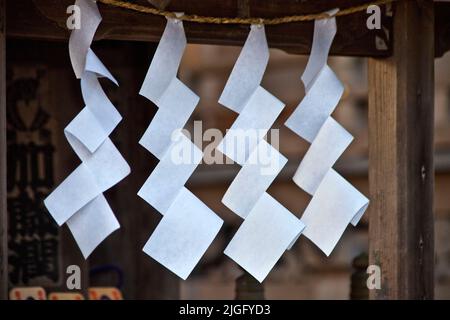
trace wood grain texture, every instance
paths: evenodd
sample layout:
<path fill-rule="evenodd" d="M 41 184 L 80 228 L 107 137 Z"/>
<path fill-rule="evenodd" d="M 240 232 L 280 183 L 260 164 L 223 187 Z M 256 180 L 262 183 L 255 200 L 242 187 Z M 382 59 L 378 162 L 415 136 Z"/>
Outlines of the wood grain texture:
<path fill-rule="evenodd" d="M 275 0 L 270 1 L 244 0 L 223 0 L 215 2 L 173 0 L 169 3 L 165 0 L 153 0 L 155 4 L 159 3 L 166 9 L 206 15 L 248 17 L 253 16 L 270 17 L 300 13 L 316 13 L 332 7 L 348 7 L 362 2 L 362 0 L 307 0 L 303 1 L 291 0 L 287 1 Z M 12 37 L 57 40 L 68 40 L 69 32 L 65 27 L 67 6 L 73 4 L 74 0 L 5 0 L 10 17 L 7 21 L 7 36 Z M 331 55 L 365 56 L 372 57 L 390 56 L 392 52 L 392 18 L 390 6 L 382 10 L 382 30 L 368 30 L 365 24 L 368 16 L 365 12 L 338 18 L 338 33 L 331 49 Z M 101 39 L 148 41 L 158 42 L 165 24 L 164 18 L 113 8 L 100 4 L 100 9 L 104 18 L 96 38 Z M 268 26 L 267 31 L 269 45 L 292 53 L 309 54 L 312 39 L 313 23 L 297 23 L 281 26 Z M 243 45 L 249 27 L 228 25 L 201 25 L 190 23 L 185 23 L 189 43 L 235 45 Z M 438 2 L 435 5 L 435 54 L 438 58 L 450 49 L 450 3 Z M 140 0 L 136 3 L 145 4 L 145 0 Z"/>
<path fill-rule="evenodd" d="M 370 264 L 380 265 L 382 274 L 381 290 L 371 290 L 371 298 L 380 299 L 432 299 L 434 286 L 433 261 L 434 257 L 433 200 L 434 175 L 433 154 L 434 84 L 434 8 L 432 1 L 402 1 L 396 4 L 395 12 L 393 57 L 386 59 L 369 59 L 368 69 L 369 79 L 369 177 L 371 202 L 369 223 L 370 237 Z"/>
<path fill-rule="evenodd" d="M 5 27 L 5 0 L 0 0 L 0 299 L 7 299 L 8 277 L 8 267 L 7 223 L 7 205 L 6 174 L 6 165 L 7 160 L 6 155 L 7 146 L 6 135 L 6 61 L 5 48 L 6 44 Z"/>
<path fill-rule="evenodd" d="M 229 17 L 275 17 L 298 14 L 319 13 L 334 7 L 346 8 L 366 2 L 366 0 L 264 0 L 227 0 L 205 1 L 172 0 L 165 10 L 206 16 Z M 74 2 L 73 0 L 7 0 L 8 6 L 14 14 L 7 21 L 8 36 L 42 39 L 67 40 L 70 32 L 66 27 L 66 8 Z M 390 52 L 390 32 L 393 18 L 382 9 L 382 30 L 370 30 L 366 27 L 367 13 L 363 12 L 337 18 L 338 33 L 331 49 L 332 55 L 367 56 L 388 56 Z M 146 41 L 158 42 L 164 30 L 166 19 L 162 17 L 141 13 L 105 5 L 98 4 L 103 18 L 95 39 Z M 313 22 L 305 22 L 271 26 L 266 27 L 268 43 L 272 47 L 299 54 L 309 54 L 313 35 Z M 249 32 L 249 26 L 241 25 L 221 25 L 190 23 L 184 22 L 189 43 L 231 45 L 242 46 Z M 147 6 L 147 0 L 139 0 L 135 2 Z"/>
<path fill-rule="evenodd" d="M 79 82 L 73 74 L 66 45 L 62 43 L 54 43 L 42 41 L 36 41 L 14 40 L 8 39 L 7 64 L 9 68 L 20 67 L 31 69 L 36 66 L 42 66 L 47 70 L 48 86 L 50 90 L 45 93 L 48 111 L 55 123 L 52 132 L 55 139 L 55 188 L 81 163 L 64 136 L 63 129 L 80 111 L 83 105 L 79 87 Z M 81 293 L 87 296 L 89 270 L 88 264 L 82 255 L 69 229 L 64 225 L 60 230 L 60 240 L 58 252 L 61 256 L 59 268 L 61 277 L 59 283 L 55 286 L 47 287 L 45 283 L 39 284 L 49 291 L 67 291 L 66 281 L 67 277 L 66 270 L 69 265 L 78 265 L 81 270 Z"/>

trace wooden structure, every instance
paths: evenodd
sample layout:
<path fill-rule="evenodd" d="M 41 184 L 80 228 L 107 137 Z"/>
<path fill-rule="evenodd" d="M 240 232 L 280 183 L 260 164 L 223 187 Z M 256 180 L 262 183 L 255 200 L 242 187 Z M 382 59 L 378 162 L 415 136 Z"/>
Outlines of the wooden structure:
<path fill-rule="evenodd" d="M 369 57 L 369 136 L 370 224 L 370 264 L 380 265 L 382 272 L 382 290 L 371 290 L 371 297 L 377 299 L 402 298 L 433 299 L 433 259 L 434 255 L 433 234 L 433 199 L 434 175 L 433 158 L 434 58 L 443 54 L 450 48 L 450 4 L 421 0 L 400 0 L 382 9 L 382 30 L 369 30 L 366 26 L 367 13 L 362 12 L 338 18 L 338 32 L 330 54 Z M 0 254 L 1 298 L 6 297 L 7 278 L 6 265 L 6 185 L 5 70 L 5 45 L 9 39 L 26 39 L 67 41 L 69 34 L 66 25 L 66 9 L 74 0 L 0 0 L 0 106 L 0 173 L 1 237 Z M 239 17 L 272 17 L 296 14 L 318 13 L 336 7 L 344 8 L 368 2 L 367 0 L 287 0 L 256 1 L 248 0 L 195 1 L 152 1 L 167 5 L 167 10 L 211 16 Z M 158 41 L 165 25 L 165 18 L 125 10 L 99 4 L 103 20 L 95 38 L 134 41 Z M 312 38 L 313 22 L 270 26 L 266 28 L 269 45 L 292 53 L 309 54 Z M 248 33 L 248 26 L 184 23 L 189 42 L 231 45 L 242 45 Z M 137 140 L 137 133 L 133 131 L 132 121 L 140 121 L 137 112 L 125 111 L 124 118 L 130 117 L 126 138 Z M 161 289 L 166 284 L 175 284 L 177 280 L 169 276 L 150 275 L 140 274 L 145 279 L 159 280 Z M 141 159 L 130 152 L 131 166 L 142 166 Z M 131 261 L 130 272 L 143 272 L 134 269 L 141 261 Z M 142 226 L 141 221 L 133 221 L 128 230 Z M 170 292 L 163 297 L 176 297 L 176 293 Z M 113 257 L 114 253 L 106 251 L 105 256 Z M 139 182 L 131 180 L 131 184 L 138 186 Z M 122 233 L 119 237 L 133 237 Z M 135 243 L 137 239 L 126 239 Z"/>

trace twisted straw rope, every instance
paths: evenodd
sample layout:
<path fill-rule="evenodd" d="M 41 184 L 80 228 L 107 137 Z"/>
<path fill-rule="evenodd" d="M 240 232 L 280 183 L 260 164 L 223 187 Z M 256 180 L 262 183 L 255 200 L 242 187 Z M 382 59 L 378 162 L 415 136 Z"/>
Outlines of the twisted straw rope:
<path fill-rule="evenodd" d="M 394 2 L 399 0 L 379 0 L 352 7 L 341 10 L 334 15 L 330 15 L 326 13 L 287 16 L 274 18 L 236 18 L 199 16 L 194 14 L 190 15 L 184 15 L 177 17 L 174 12 L 166 11 L 151 7 L 140 5 L 119 0 L 96 0 L 99 2 L 108 5 L 139 12 L 172 18 L 176 18 L 183 21 L 200 23 L 221 24 L 241 24 L 246 25 L 253 24 L 276 25 L 294 22 L 299 22 L 310 21 L 338 16 L 342 16 L 364 11 L 370 6 L 375 5 L 382 5 Z"/>

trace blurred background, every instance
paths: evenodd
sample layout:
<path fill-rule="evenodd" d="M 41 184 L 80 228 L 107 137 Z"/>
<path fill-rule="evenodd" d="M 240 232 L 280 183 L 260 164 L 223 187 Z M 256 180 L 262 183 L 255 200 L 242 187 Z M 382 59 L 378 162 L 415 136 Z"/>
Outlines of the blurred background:
<path fill-rule="evenodd" d="M 74 78 L 65 44 L 54 42 L 37 42 L 32 45 L 18 40 L 8 42 L 8 96 L 8 137 L 9 287 L 42 286 L 48 291 L 65 291 L 66 267 L 75 263 L 82 268 L 82 293 L 92 286 L 117 286 L 126 299 L 174 298 L 189 299 L 235 299 L 237 290 L 255 291 L 269 299 L 346 299 L 366 296 L 364 288 L 368 246 L 368 211 L 357 227 L 349 226 L 334 251 L 328 258 L 305 237 L 301 237 L 290 251 L 286 252 L 261 287 L 248 278 L 237 280 L 244 272 L 222 252 L 242 221 L 221 203 L 221 198 L 241 167 L 234 165 L 200 165 L 186 185 L 225 221 L 221 231 L 188 280 L 182 281 L 143 253 L 141 249 L 162 216 L 135 195 L 158 161 L 137 143 L 156 112 L 156 106 L 137 94 L 157 45 L 141 43 L 100 41 L 94 44 L 94 50 L 120 83 L 118 88 L 105 82 L 104 89 L 124 118 L 112 135 L 112 139 L 132 167 L 131 175 L 107 192 L 106 196 L 122 227 L 100 245 L 88 261 L 84 260 L 66 227 L 58 228 L 44 208 L 41 200 L 80 163 L 64 138 L 63 129 L 83 106 L 79 85 Z M 279 50 L 271 50 L 270 61 L 261 85 L 287 105 L 274 126 L 280 129 L 280 150 L 290 161 L 267 191 L 299 218 L 311 198 L 293 183 L 291 179 L 309 144 L 282 125 L 304 96 L 304 88 L 300 79 L 308 57 L 291 55 Z M 448 54 L 436 60 L 435 123 L 435 219 L 436 299 L 450 299 L 450 156 L 450 79 L 448 75 L 450 58 Z M 366 58 L 331 57 L 329 63 L 345 86 L 345 94 L 332 116 L 356 137 L 334 168 L 368 197 L 368 139 Z M 186 128 L 192 131 L 195 121 L 201 121 L 203 131 L 214 127 L 225 133 L 238 115 L 217 102 L 241 48 L 209 45 L 188 45 L 179 73 L 180 79 L 202 98 Z"/>

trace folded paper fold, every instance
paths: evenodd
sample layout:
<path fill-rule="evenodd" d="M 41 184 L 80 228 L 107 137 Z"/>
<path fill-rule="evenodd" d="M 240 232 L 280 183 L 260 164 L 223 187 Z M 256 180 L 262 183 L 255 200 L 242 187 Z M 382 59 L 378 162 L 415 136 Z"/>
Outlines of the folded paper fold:
<path fill-rule="evenodd" d="M 163 217 L 143 248 L 144 252 L 181 278 L 186 279 L 197 264 L 221 228 L 223 221 L 199 199 L 184 186 L 202 159 L 203 153 L 183 134 L 182 129 L 192 114 L 199 101 L 199 97 L 176 77 L 178 69 L 186 44 L 186 39 L 182 22 L 176 19 L 169 18 L 166 27 L 145 78 L 140 93 L 151 101 L 158 107 L 158 111 L 141 139 L 140 144 L 157 157 L 160 161 L 137 194 L 161 213 Z"/>
<path fill-rule="evenodd" d="M 230 109 L 240 114 L 218 146 L 217 149 L 242 167 L 224 195 L 222 202 L 231 210 L 245 220 L 242 224 L 226 249 L 225 253 L 259 281 L 263 281 L 280 257 L 300 235 L 303 228 L 301 221 L 266 192 L 288 160 L 264 139 L 283 109 L 285 105 L 260 85 L 269 59 L 269 53 L 264 26 L 258 25 L 252 25 L 247 39 L 221 95 L 219 102 Z"/>
<path fill-rule="evenodd" d="M 248 272 L 261 282 L 265 279 L 269 272 L 295 239 L 297 239 L 305 227 L 303 223 L 271 196 L 266 193 L 264 193 L 252 209 L 242 224 L 225 250 L 225 254 L 235 261 Z"/>
<path fill-rule="evenodd" d="M 356 225 L 366 210 L 369 200 L 357 190 L 347 181 L 332 169 L 335 163 L 352 141 L 354 137 L 330 116 L 343 95 L 344 87 L 327 63 L 328 54 L 337 29 L 335 18 L 315 20 L 312 50 L 305 70 L 301 78 L 305 87 L 306 95 L 285 123 L 287 127 L 311 144 L 294 175 L 293 180 L 297 185 L 313 196 L 301 218 L 306 227 L 303 234 L 322 250 L 326 255 L 330 255 L 349 223 Z M 329 14 L 334 14 L 337 10 L 331 10 Z"/>
<path fill-rule="evenodd" d="M 111 233 L 119 227 L 119 223 L 103 195 L 104 192 L 126 177 L 130 171 L 128 164 L 108 137 L 121 120 L 121 116 L 110 101 L 101 87 L 98 78 L 105 77 L 117 85 L 116 80 L 90 48 L 95 32 L 101 21 L 101 17 L 95 2 L 90 0 L 77 0 L 74 4 L 80 7 L 81 21 L 81 29 L 73 29 L 69 42 L 69 49 L 72 65 L 76 76 L 81 79 L 81 89 L 85 105 L 81 112 L 68 124 L 64 131 L 69 143 L 82 162 L 44 201 L 45 205 L 52 216 L 59 225 L 66 223 L 71 231 L 84 257 L 87 258 L 96 247 Z"/>

